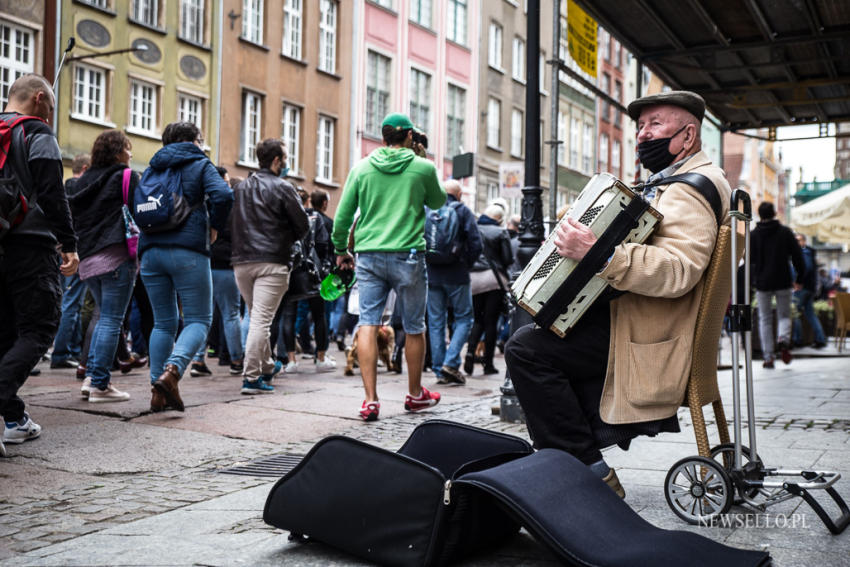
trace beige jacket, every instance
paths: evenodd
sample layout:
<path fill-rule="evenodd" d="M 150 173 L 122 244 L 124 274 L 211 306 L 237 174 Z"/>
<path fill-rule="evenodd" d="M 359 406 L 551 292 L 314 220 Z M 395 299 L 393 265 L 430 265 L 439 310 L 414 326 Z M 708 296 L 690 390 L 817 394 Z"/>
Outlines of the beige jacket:
<path fill-rule="evenodd" d="M 611 302 L 611 332 L 607 373 L 600 404 L 600 415 L 605 422 L 614 424 L 643 422 L 673 416 L 683 400 L 691 361 L 694 331 L 703 285 L 702 276 L 710 261 L 718 230 L 714 214 L 710 206 L 694 187 L 680 183 L 659 186 L 651 205 L 665 216 L 647 245 L 623 244 L 618 246 L 608 265 L 600 274 L 613 288 L 630 292 Z M 703 151 L 690 158 L 676 173 L 697 172 L 706 176 L 716 185 L 721 197 L 723 218 L 728 225 L 731 190 L 723 171 L 712 164 Z"/>

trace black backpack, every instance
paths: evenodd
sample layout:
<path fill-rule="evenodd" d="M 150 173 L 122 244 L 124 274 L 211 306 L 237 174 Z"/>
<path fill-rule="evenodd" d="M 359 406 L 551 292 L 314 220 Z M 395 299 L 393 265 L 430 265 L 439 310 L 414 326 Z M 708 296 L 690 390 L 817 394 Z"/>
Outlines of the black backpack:
<path fill-rule="evenodd" d="M 29 197 L 20 179 L 11 166 L 11 164 L 7 164 L 12 144 L 13 129 L 23 122 L 29 120 L 44 120 L 34 116 L 20 115 L 10 122 L 6 120 L 0 119 L 0 240 L 2 240 L 11 229 L 22 223 L 28 211 L 35 206 L 36 200 L 35 195 Z"/>

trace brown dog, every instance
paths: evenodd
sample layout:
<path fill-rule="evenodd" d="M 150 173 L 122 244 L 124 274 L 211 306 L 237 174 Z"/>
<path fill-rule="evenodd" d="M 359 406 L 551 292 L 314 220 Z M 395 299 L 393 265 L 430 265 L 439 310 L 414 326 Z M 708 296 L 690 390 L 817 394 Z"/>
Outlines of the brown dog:
<path fill-rule="evenodd" d="M 386 368 L 390 369 L 390 360 L 394 342 L 394 332 L 391 327 L 383 325 L 378 328 L 377 338 L 378 346 L 378 356 L 385 364 Z M 357 352 L 358 338 L 360 327 L 358 327 L 353 336 L 351 346 L 346 349 L 346 364 L 343 375 L 350 376 L 354 375 L 353 369 L 360 366 L 357 359 Z"/>

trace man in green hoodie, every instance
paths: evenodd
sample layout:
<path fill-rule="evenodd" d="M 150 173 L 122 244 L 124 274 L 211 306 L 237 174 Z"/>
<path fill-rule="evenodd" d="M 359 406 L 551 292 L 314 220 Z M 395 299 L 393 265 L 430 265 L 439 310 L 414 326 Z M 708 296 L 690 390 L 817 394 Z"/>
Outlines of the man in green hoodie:
<path fill-rule="evenodd" d="M 380 406 L 377 394 L 377 333 L 390 289 L 394 289 L 402 308 L 402 322 L 406 334 L 405 353 L 408 370 L 409 392 L 403 405 L 407 411 L 417 411 L 436 405 L 441 396 L 421 386 L 421 377 L 425 352 L 425 314 L 427 290 L 427 274 L 425 264 L 424 205 L 435 210 L 444 204 L 446 195 L 439 182 L 434 164 L 430 161 L 416 156 L 412 149 L 413 124 L 405 114 L 392 113 L 382 121 L 382 134 L 385 146 L 377 149 L 355 166 L 349 174 L 335 218 L 332 240 L 335 249 L 337 266 L 350 265 L 355 262 L 348 249 L 350 232 L 357 209 L 359 214 L 354 231 L 354 251 L 357 255 L 356 266 L 360 307 L 358 358 L 366 397 L 359 411 L 362 420 L 373 421 L 378 418 Z"/>

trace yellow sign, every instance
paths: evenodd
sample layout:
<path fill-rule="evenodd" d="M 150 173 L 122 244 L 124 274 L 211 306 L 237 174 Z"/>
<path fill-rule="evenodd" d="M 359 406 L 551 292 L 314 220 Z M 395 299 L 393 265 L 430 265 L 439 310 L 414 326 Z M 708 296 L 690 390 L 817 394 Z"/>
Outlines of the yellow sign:
<path fill-rule="evenodd" d="M 593 77 L 597 77 L 597 23 L 572 0 L 568 0 L 568 10 L 567 14 L 568 26 L 567 34 L 568 38 L 568 48 L 570 55 L 582 70 Z"/>

